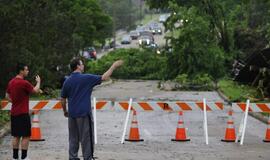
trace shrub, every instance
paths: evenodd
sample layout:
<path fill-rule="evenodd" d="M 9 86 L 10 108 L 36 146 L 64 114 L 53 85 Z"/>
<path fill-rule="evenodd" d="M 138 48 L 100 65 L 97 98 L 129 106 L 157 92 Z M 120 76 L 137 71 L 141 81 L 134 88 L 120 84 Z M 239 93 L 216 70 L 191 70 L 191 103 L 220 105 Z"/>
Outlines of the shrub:
<path fill-rule="evenodd" d="M 193 77 L 190 76 L 190 77 L 186 74 L 180 74 L 182 75 L 178 75 L 175 79 L 176 82 L 180 84 L 180 85 L 179 89 L 186 90 L 212 90 L 214 89 L 213 80 L 212 82 L 212 77 L 207 74 L 198 74 Z"/>
<path fill-rule="evenodd" d="M 156 79 L 158 80 L 163 79 L 166 75 L 166 63 L 167 58 L 161 55 L 156 55 L 153 51 L 144 49 L 119 49 L 114 51 L 113 51 L 104 56 L 100 59 L 96 61 L 90 61 L 87 63 L 87 67 L 86 72 L 96 74 L 103 74 L 111 66 L 113 62 L 119 59 L 125 60 L 124 61 L 124 65 L 113 73 L 113 77 L 115 78 L 128 79 L 140 79 L 151 80 Z"/>
<path fill-rule="evenodd" d="M 6 111 L 0 110 L 0 127 L 4 125 L 5 123 L 9 121 L 10 117 L 9 115 L 9 111 Z"/>
<path fill-rule="evenodd" d="M 188 76 L 187 74 L 180 74 L 182 75 L 178 75 L 175 79 L 175 81 L 183 85 L 188 84 L 189 83 Z"/>

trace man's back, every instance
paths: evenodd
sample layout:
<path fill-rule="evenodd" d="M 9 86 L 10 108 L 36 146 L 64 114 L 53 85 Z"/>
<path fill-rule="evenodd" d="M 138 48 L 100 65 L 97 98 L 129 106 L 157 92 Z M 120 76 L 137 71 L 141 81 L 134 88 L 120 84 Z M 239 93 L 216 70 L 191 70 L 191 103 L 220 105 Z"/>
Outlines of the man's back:
<path fill-rule="evenodd" d="M 68 98 L 68 104 L 69 116 L 76 118 L 78 117 L 82 117 L 87 115 L 91 112 L 90 108 L 91 104 L 91 96 L 93 87 L 101 83 L 101 76 L 94 75 L 90 74 L 82 74 L 77 72 L 73 72 L 69 78 L 65 81 L 62 89 L 61 96 L 64 98 Z"/>
<path fill-rule="evenodd" d="M 23 79 L 14 77 L 9 83 L 7 88 L 7 92 L 9 95 L 12 101 L 12 105 L 11 114 L 14 115 L 18 115 L 26 113 L 30 112 L 29 111 L 29 96 L 33 91 L 33 86 L 27 81 Z"/>

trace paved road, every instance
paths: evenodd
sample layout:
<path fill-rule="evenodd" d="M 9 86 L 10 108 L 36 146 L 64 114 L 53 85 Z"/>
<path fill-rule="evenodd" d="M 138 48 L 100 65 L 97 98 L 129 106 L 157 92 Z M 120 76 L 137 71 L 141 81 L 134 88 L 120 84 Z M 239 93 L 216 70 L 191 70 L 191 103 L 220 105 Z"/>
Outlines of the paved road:
<path fill-rule="evenodd" d="M 135 143 L 126 142 L 125 144 L 120 144 L 120 138 L 122 133 L 125 116 L 125 112 L 121 112 L 99 111 L 97 114 L 98 142 L 95 155 L 101 160 L 189 160 L 270 160 L 270 144 L 266 144 L 261 141 L 264 137 L 266 125 L 250 117 L 248 119 L 248 123 L 244 146 L 232 143 L 224 143 L 219 140 L 223 137 L 226 124 L 226 114 L 222 112 L 208 112 L 209 128 L 209 146 L 205 144 L 202 119 L 204 114 L 195 112 L 185 112 L 184 118 L 186 127 L 188 128 L 187 132 L 192 141 L 181 143 L 169 141 L 174 137 L 177 120 L 177 113 L 171 112 L 139 112 L 137 117 L 139 125 L 141 137 L 146 141 Z M 95 88 L 93 95 L 99 98 L 113 98 L 126 99 L 130 97 L 137 99 L 144 99 L 159 100 L 161 96 L 163 99 L 194 100 L 200 100 L 204 97 L 212 101 L 220 101 L 221 99 L 216 92 L 170 92 L 160 91 L 156 88 L 158 81 L 117 81 L 112 84 L 104 87 Z M 31 142 L 29 156 L 34 160 L 63 160 L 68 159 L 68 143 L 67 120 L 63 115 L 61 111 L 43 111 L 40 117 L 43 136 L 47 141 L 41 142 Z M 8 160 L 11 154 L 10 143 L 11 136 L 4 137 L 0 146 L 0 160 Z M 235 123 L 239 125 L 241 114 L 234 114 Z"/>
<path fill-rule="evenodd" d="M 121 41 L 121 40 L 124 35 L 128 35 L 129 34 L 125 31 L 121 30 L 116 33 L 116 38 L 117 36 L 116 44 L 118 44 L 118 47 L 116 48 L 137 48 L 139 47 L 139 43 L 138 40 L 133 40 L 132 39 L 131 44 L 123 44 L 122 46 Z M 165 29 L 163 25 L 161 23 L 160 25 L 162 26 L 163 34 L 161 35 L 154 35 L 155 43 L 159 45 L 157 46 L 164 46 L 165 44 L 164 33 L 164 29 Z M 98 59 L 107 54 L 108 52 L 113 51 L 113 49 L 109 49 L 107 50 L 103 50 L 97 54 L 97 57 Z M 154 21 L 151 21 L 148 23 L 152 23 Z"/>

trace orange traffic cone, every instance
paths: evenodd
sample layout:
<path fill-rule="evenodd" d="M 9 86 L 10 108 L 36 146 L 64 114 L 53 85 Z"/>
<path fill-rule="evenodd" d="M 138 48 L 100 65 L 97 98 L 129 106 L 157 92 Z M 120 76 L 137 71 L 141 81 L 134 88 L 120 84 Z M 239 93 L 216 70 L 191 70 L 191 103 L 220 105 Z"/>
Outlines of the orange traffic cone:
<path fill-rule="evenodd" d="M 143 141 L 145 140 L 141 139 L 140 138 L 138 124 L 136 116 L 136 112 L 134 109 L 133 114 L 133 118 L 131 124 L 129 136 L 129 139 L 125 139 L 125 141 L 130 141 L 134 142 Z"/>
<path fill-rule="evenodd" d="M 182 117 L 183 115 L 183 111 L 179 111 L 179 116 L 178 123 L 176 131 L 175 139 L 170 139 L 173 141 L 189 141 L 191 140 L 186 137 L 186 128 L 184 126 L 184 122 Z"/>
<path fill-rule="evenodd" d="M 233 112 L 231 108 L 228 113 L 228 117 L 227 126 L 225 133 L 225 135 L 224 139 L 220 140 L 222 141 L 225 142 L 235 142 L 236 136 L 235 131 L 234 124 L 232 116 Z"/>
<path fill-rule="evenodd" d="M 265 139 L 264 138 L 263 142 L 270 142 L 270 115 L 269 117 L 267 127 Z"/>
<path fill-rule="evenodd" d="M 39 124 L 39 111 L 37 111 L 32 114 L 34 114 L 33 116 L 32 123 L 31 134 L 30 141 L 43 141 L 46 139 L 42 139 L 41 136 L 42 136 L 41 134 L 41 130 Z"/>

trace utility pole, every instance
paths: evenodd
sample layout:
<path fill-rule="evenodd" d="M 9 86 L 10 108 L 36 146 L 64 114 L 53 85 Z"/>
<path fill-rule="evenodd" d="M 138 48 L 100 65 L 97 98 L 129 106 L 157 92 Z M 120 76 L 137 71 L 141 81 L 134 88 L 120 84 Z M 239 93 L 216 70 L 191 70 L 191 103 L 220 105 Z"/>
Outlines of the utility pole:
<path fill-rule="evenodd" d="M 113 48 L 115 51 L 116 45 L 116 14 L 115 12 L 116 8 L 115 10 L 116 6 L 114 2 L 113 4 Z"/>
<path fill-rule="evenodd" d="M 131 15 L 132 13 L 132 4 L 131 0 L 129 0 L 129 5 L 130 9 L 129 16 L 129 24 L 128 29 L 131 29 L 132 23 L 131 25 L 132 21 Z"/>
<path fill-rule="evenodd" d="M 140 25 L 142 25 L 142 0 L 140 0 Z"/>

